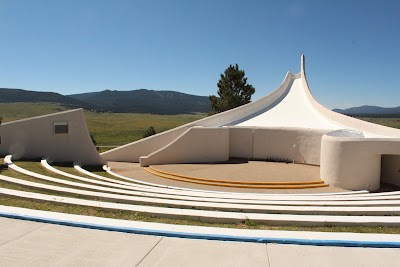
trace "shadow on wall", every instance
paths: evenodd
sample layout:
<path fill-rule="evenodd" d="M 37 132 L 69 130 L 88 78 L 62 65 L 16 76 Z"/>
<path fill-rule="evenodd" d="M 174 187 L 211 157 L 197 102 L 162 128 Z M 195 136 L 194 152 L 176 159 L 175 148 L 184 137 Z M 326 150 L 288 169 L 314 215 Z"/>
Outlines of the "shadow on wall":
<path fill-rule="evenodd" d="M 400 155 L 381 155 L 381 183 L 385 183 L 397 186 L 400 186 Z"/>
<path fill-rule="evenodd" d="M 58 113 L 5 123 L 0 126 L 0 154 L 3 156 L 10 154 L 16 159 L 24 158 L 27 159 L 48 158 L 53 161 L 60 162 L 71 162 L 75 161 L 85 165 L 103 165 L 105 162 L 98 153 L 91 139 L 87 129 L 82 108 L 74 110 L 68 111 Z"/>
<path fill-rule="evenodd" d="M 205 163 L 226 161 L 230 158 L 238 158 L 287 162 L 297 162 L 315 165 L 319 165 L 320 161 L 321 139 L 327 130 L 315 130 L 299 128 L 247 127 L 192 127 L 172 142 L 147 156 L 142 156 L 140 159 L 141 166 L 157 165 L 162 164 L 197 163 Z"/>

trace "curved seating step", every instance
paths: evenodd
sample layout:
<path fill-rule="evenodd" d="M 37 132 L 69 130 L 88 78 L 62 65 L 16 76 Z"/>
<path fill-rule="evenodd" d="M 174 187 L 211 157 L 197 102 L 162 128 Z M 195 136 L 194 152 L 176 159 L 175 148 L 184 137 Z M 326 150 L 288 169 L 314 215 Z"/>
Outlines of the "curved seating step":
<path fill-rule="evenodd" d="M 333 215 L 329 216 L 323 215 L 306 215 L 272 214 L 248 213 L 228 212 L 197 210 L 169 208 L 155 207 L 115 203 L 87 200 L 65 197 L 60 197 L 52 195 L 47 195 L 36 193 L 0 188 L 0 194 L 27 199 L 74 205 L 86 206 L 114 210 L 121 210 L 145 213 L 146 214 L 170 218 L 185 218 L 200 221 L 216 223 L 232 223 L 243 222 L 247 220 L 273 225 L 288 225 L 317 226 L 331 225 L 336 226 L 348 226 L 352 225 L 363 226 L 379 226 L 396 227 L 400 226 L 400 219 L 396 216 L 339 216 Z"/>
<path fill-rule="evenodd" d="M 132 189 L 144 192 L 157 193 L 166 194 L 170 194 L 182 196 L 186 195 L 187 196 L 195 196 L 211 198 L 229 198 L 225 195 L 221 195 L 216 192 L 210 195 L 187 193 L 180 191 L 169 190 L 168 192 L 163 190 L 157 189 L 152 188 L 154 187 L 142 187 L 138 188 L 134 185 L 130 184 L 129 188 L 112 185 L 113 187 L 127 189 Z M 56 169 L 48 164 L 46 160 L 41 160 L 41 164 L 50 171 L 52 171 L 65 176 L 75 179 L 83 181 L 89 181 L 92 183 L 103 185 L 111 185 L 100 182 L 95 181 L 91 181 L 86 178 L 67 173 Z M 291 195 L 265 194 L 263 199 L 282 199 L 291 198 L 295 199 L 310 198 L 318 200 L 321 198 L 313 195 Z M 103 178 L 98 175 L 94 175 L 93 178 Z M 253 196 L 251 199 L 262 199 Z M 83 169 L 75 165 L 75 166 L 76 169 Z M 91 173 L 86 171 L 85 173 Z M 207 198 L 205 201 L 209 201 Z M 111 178 L 107 180 L 112 180 Z M 234 197 L 236 199 L 240 198 Z M 10 162 L 10 159 L 7 161 Z M 326 196 L 329 197 L 330 195 Z"/>
<path fill-rule="evenodd" d="M 352 213 L 365 215 L 362 211 L 375 215 L 379 214 L 392 215 L 396 215 L 400 210 L 400 201 L 361 201 L 333 201 L 329 202 L 285 201 L 271 201 L 264 204 L 246 204 L 224 203 L 209 202 L 176 200 L 152 198 L 140 196 L 130 196 L 84 190 L 37 183 L 0 175 L 0 180 L 21 185 L 23 186 L 51 191 L 76 194 L 121 202 L 131 202 L 152 205 L 168 205 L 176 207 L 211 209 L 226 210 L 230 211 L 235 210 L 251 212 L 268 212 L 291 213 L 295 213 L 299 211 L 308 212 L 333 212 L 336 214 L 344 214 L 351 215 Z M 288 206 L 294 206 L 289 209 Z M 328 206 L 333 207 L 331 210 Z M 383 210 L 381 208 L 386 206 Z M 389 210 L 388 206 L 391 206 Z"/>
<path fill-rule="evenodd" d="M 125 233 L 144 234 L 195 239 L 203 239 L 227 241 L 235 241 L 261 243 L 274 243 L 304 245 L 356 247 L 391 248 L 400 248 L 400 235 L 394 234 L 390 234 L 335 232 L 290 231 L 251 229 L 242 229 L 207 226 L 179 225 L 175 224 L 158 223 L 107 218 L 47 211 L 7 206 L 0 206 L 0 216 L 3 217 L 50 223 L 54 224 L 89 228 L 94 229 L 116 231 Z"/>
<path fill-rule="evenodd" d="M 37 178 L 70 186 L 87 189 L 120 194 L 162 198 L 169 199 L 175 199 L 210 202 L 227 203 L 252 204 L 262 204 L 269 203 L 268 200 L 292 201 L 296 200 L 309 201 L 313 201 L 315 205 L 321 201 L 343 201 L 354 200 L 358 201 L 373 200 L 393 200 L 400 199 L 400 195 L 377 196 L 373 194 L 365 197 L 357 197 L 355 200 L 354 197 L 342 197 L 338 198 L 332 197 L 327 197 L 323 198 L 319 197 L 313 197 L 303 198 L 296 196 L 280 197 L 261 200 L 228 199 L 224 198 L 208 198 L 192 196 L 184 196 L 161 194 L 149 194 L 145 192 L 136 191 L 132 191 L 122 190 L 104 187 L 96 186 L 74 182 L 51 177 L 40 174 L 34 173 L 23 169 L 19 167 L 14 164 L 9 164 L 9 167 L 15 170 Z"/>
<path fill-rule="evenodd" d="M 161 195 L 156 193 L 149 193 L 138 191 L 129 191 L 121 189 L 117 189 L 91 185 L 68 181 L 35 173 L 25 170 L 21 168 L 14 164 L 10 164 L 9 167 L 15 170 L 43 180 L 54 182 L 70 186 L 87 189 L 120 194 L 139 196 L 153 197 L 167 199 L 173 199 L 197 201 L 209 202 L 226 203 L 251 204 L 263 204 L 268 203 L 269 200 L 292 201 L 297 200 L 308 201 L 312 201 L 316 203 L 322 201 L 343 201 L 354 200 L 352 197 L 346 197 L 337 198 L 331 197 L 323 198 L 319 197 L 303 198 L 299 197 L 285 198 L 281 197 L 262 200 L 252 200 L 236 199 L 214 198 L 205 198 L 193 196 L 183 196 L 173 195 L 173 196 L 165 194 Z M 361 197 L 354 199 L 358 201 L 371 200 L 393 200 L 400 199 L 400 195 L 396 196 L 375 196 Z"/>
<path fill-rule="evenodd" d="M 210 193 L 214 196 L 214 195 L 218 194 L 218 197 L 224 198 L 228 198 L 232 196 L 236 198 L 242 198 L 242 194 L 243 195 L 247 196 L 242 199 L 272 199 L 270 198 L 279 199 L 313 199 L 311 198 L 318 199 L 329 197 L 330 198 L 349 198 L 347 197 L 355 198 L 370 197 L 385 196 L 400 195 L 400 191 L 396 191 L 375 193 L 371 193 L 365 190 L 353 191 L 340 192 L 328 193 L 304 193 L 296 194 L 292 193 L 288 194 L 281 194 L 259 193 L 235 192 L 209 191 L 197 190 L 203 192 Z M 74 168 L 82 173 L 95 178 L 102 176 L 90 172 L 82 168 L 78 163 L 74 163 Z M 184 194 L 185 190 L 179 190 L 179 194 Z M 150 186 L 146 186 L 143 188 L 155 188 Z M 260 198 L 257 196 L 266 197 L 268 198 Z M 119 175 L 115 177 L 124 177 Z M 172 188 L 168 187 L 167 190 Z M 112 174 L 116 173 L 110 172 Z"/>

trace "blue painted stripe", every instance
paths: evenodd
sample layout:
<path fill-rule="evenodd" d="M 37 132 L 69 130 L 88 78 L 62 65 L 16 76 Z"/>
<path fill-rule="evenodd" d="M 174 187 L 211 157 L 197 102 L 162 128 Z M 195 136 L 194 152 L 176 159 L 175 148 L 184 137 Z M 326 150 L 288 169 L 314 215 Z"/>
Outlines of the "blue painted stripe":
<path fill-rule="evenodd" d="M 346 240 L 334 240 L 312 239 L 277 238 L 260 237 L 242 236 L 226 235 L 210 234 L 190 233 L 170 231 L 156 230 L 127 227 L 112 226 L 96 224 L 63 220 L 16 214 L 12 213 L 0 212 L 0 217 L 25 220 L 30 221 L 55 224 L 59 225 L 75 227 L 118 232 L 127 233 L 147 235 L 152 235 L 168 237 L 209 240 L 228 241 L 262 243 L 291 244 L 300 245 L 323 246 L 348 247 L 358 247 L 381 248 L 400 248 L 400 242 L 370 241 Z"/>

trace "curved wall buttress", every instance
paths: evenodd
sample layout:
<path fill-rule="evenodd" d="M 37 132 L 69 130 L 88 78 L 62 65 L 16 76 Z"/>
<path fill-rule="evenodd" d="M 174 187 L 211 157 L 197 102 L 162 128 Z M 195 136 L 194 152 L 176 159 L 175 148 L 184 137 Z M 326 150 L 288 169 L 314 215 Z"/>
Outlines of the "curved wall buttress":
<path fill-rule="evenodd" d="M 7 123 L 0 125 L 0 134 L 1 138 L 0 153 L 3 156 L 10 154 L 16 159 L 21 158 L 29 159 L 46 158 L 59 162 L 70 162 L 77 161 L 81 164 L 86 165 L 102 165 L 106 162 L 100 156 L 93 143 L 87 129 L 83 111 L 81 108 L 74 110 L 20 120 Z M 55 125 L 62 125 L 60 134 L 55 132 Z M 67 130 L 67 134 L 62 132 Z"/>

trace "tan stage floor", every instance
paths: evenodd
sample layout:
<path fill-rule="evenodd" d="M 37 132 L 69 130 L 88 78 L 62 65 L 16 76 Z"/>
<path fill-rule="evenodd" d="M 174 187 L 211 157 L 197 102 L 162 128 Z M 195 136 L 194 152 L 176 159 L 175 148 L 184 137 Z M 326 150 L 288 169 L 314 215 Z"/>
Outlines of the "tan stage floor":
<path fill-rule="evenodd" d="M 178 174 L 208 179 L 256 182 L 302 182 L 319 181 L 319 166 L 313 166 L 300 164 L 282 163 L 277 163 L 258 161 L 231 160 L 231 161 L 222 163 L 200 164 L 182 164 L 156 165 L 152 166 L 159 170 Z M 161 184 L 171 186 L 205 190 L 237 192 L 277 193 L 309 193 L 332 192 L 343 192 L 348 190 L 330 186 L 318 188 L 298 189 L 259 189 L 239 188 L 216 186 L 204 185 L 178 181 L 160 177 L 148 173 L 137 163 L 115 162 L 108 162 L 108 166 L 115 172 L 121 175 L 151 183 Z"/>

